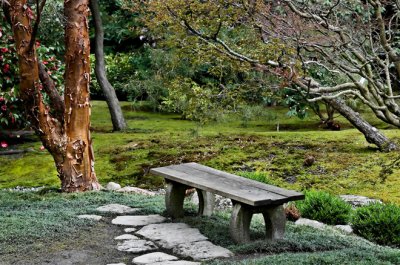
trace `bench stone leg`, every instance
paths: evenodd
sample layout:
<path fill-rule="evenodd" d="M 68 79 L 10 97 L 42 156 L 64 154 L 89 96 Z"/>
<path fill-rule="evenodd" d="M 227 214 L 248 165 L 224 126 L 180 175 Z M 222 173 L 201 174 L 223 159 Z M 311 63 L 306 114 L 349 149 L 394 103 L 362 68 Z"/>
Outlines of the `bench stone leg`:
<path fill-rule="evenodd" d="M 253 211 L 249 208 L 245 206 L 240 203 L 234 203 L 234 205 L 232 211 L 231 219 L 230 224 L 230 233 L 231 237 L 235 243 L 245 243 L 250 241 L 250 225 L 253 213 Z"/>
<path fill-rule="evenodd" d="M 284 237 L 286 221 L 286 218 L 283 206 L 281 205 L 279 206 L 267 208 L 264 210 L 262 212 L 264 218 L 266 231 L 266 238 L 272 240 L 277 239 L 281 239 Z"/>
<path fill-rule="evenodd" d="M 165 199 L 166 208 L 167 212 L 171 217 L 176 218 L 180 218 L 184 216 L 183 205 L 185 196 L 185 192 L 187 188 L 185 185 L 174 182 L 167 182 L 166 192 Z"/>
<path fill-rule="evenodd" d="M 214 208 L 215 204 L 215 196 L 213 193 L 206 191 L 198 189 L 196 189 L 199 199 L 199 210 L 198 214 L 200 215 L 207 216 L 211 216 L 213 213 Z"/>

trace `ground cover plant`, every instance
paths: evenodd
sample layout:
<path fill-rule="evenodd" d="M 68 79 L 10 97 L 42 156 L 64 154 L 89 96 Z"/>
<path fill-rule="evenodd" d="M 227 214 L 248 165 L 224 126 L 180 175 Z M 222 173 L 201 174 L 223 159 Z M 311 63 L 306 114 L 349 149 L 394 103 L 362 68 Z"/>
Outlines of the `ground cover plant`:
<path fill-rule="evenodd" d="M 110 263 L 115 261 L 129 263 L 133 257 L 132 253 L 124 255 L 115 250 L 113 238 L 122 233 L 123 228 L 114 226 L 110 224 L 113 215 L 107 214 L 102 222 L 86 221 L 75 218 L 79 214 L 94 214 L 96 207 L 111 203 L 119 203 L 142 209 L 137 214 L 164 214 L 164 197 L 160 195 L 152 197 L 140 195 L 122 194 L 110 192 L 96 192 L 68 194 L 62 194 L 53 189 L 45 189 L 39 192 L 18 192 L 0 191 L 0 254 L 2 258 L 0 264 L 40 264 L 45 263 L 56 264 L 66 255 L 70 255 L 69 260 L 81 264 L 98 264 L 106 262 Z M 241 245 L 235 245 L 229 237 L 229 211 L 221 211 L 210 217 L 197 217 L 195 213 L 196 208 L 188 202 L 185 207 L 186 211 L 186 216 L 183 220 L 179 220 L 199 229 L 214 243 L 228 248 L 236 254 L 234 258 L 225 261 L 205 262 L 205 264 L 284 264 L 316 264 L 398 264 L 400 260 L 400 251 L 392 248 L 378 246 L 356 236 L 346 236 L 335 230 L 319 230 L 308 227 L 296 226 L 289 221 L 285 238 L 276 242 L 258 241 Z M 255 240 L 262 238 L 264 227 L 261 217 L 256 215 L 252 223 L 252 236 Z"/>

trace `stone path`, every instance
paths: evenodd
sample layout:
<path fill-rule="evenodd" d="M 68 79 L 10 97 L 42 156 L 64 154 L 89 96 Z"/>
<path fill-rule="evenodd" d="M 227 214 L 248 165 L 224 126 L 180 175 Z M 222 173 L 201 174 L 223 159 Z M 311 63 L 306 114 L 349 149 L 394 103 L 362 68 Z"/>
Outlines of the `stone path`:
<path fill-rule="evenodd" d="M 124 227 L 124 233 L 114 238 L 118 250 L 122 252 L 135 254 L 131 264 L 167 265 L 191 265 L 200 264 L 201 261 L 219 258 L 224 258 L 233 256 L 232 252 L 222 247 L 215 245 L 206 239 L 209 239 L 201 234 L 198 229 L 189 226 L 183 223 L 169 223 L 165 217 L 158 215 L 148 215 L 144 216 L 134 215 L 119 215 L 112 219 L 112 224 Z M 98 212 L 110 214 L 131 214 L 138 210 L 124 205 L 114 204 L 109 204 L 97 208 Z M 84 215 L 79 217 L 95 220 L 105 220 L 100 216 L 95 216 Z M 109 265 L 128 265 L 123 263 L 108 264 Z"/>

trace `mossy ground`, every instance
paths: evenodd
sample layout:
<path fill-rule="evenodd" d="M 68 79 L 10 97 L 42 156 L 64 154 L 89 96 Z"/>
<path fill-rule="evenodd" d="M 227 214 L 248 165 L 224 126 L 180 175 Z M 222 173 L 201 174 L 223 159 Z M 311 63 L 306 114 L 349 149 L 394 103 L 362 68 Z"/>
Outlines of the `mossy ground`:
<path fill-rule="evenodd" d="M 361 133 L 354 129 L 343 119 L 338 119 L 342 127 L 342 131 L 328 131 L 321 126 L 317 117 L 311 116 L 304 120 L 285 117 L 286 109 L 282 108 L 265 109 L 274 113 L 274 120 L 261 118 L 245 122 L 238 117 L 228 116 L 218 122 L 200 126 L 195 122 L 180 119 L 180 115 L 146 112 L 137 110 L 129 103 L 123 103 L 124 113 L 130 128 L 125 132 L 113 133 L 106 102 L 94 101 L 92 115 L 93 138 L 96 160 L 96 171 L 100 182 L 104 184 L 111 181 L 148 188 L 157 188 L 163 185 L 163 179 L 148 175 L 148 171 L 152 167 L 192 161 L 199 162 L 206 165 L 291 189 L 300 190 L 313 188 L 328 191 L 335 194 L 358 194 L 373 197 L 400 204 L 400 182 L 398 169 L 383 182 L 379 177 L 381 166 L 388 163 L 399 155 L 395 153 L 381 153 L 373 146 L 368 144 Z M 0 157 L 0 189 L 18 186 L 60 186 L 51 156 L 45 151 L 40 151 L 41 142 L 24 143 L 18 148 L 33 148 L 35 152 L 29 152 L 19 157 Z M 398 131 L 367 115 L 369 120 L 389 137 L 399 142 Z M 309 155 L 315 156 L 316 162 L 310 167 L 303 166 L 304 158 Z M 276 131 L 278 122 L 280 130 Z"/>

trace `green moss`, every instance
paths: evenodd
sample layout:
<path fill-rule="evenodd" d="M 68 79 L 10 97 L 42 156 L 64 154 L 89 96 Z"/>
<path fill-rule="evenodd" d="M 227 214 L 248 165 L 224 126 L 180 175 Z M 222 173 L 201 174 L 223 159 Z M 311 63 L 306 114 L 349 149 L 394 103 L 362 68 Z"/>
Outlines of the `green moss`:
<path fill-rule="evenodd" d="M 317 117 L 310 115 L 307 119 L 287 118 L 285 114 L 287 110 L 283 108 L 266 109 L 277 113 L 277 119 L 271 121 L 262 119 L 249 121 L 246 128 L 241 127 L 241 119 L 231 115 L 218 123 L 211 123 L 200 127 L 194 122 L 182 120 L 179 115 L 136 111 L 126 102 L 121 103 L 130 128 L 125 132 L 113 133 L 106 102 L 94 101 L 92 114 L 93 140 L 96 160 L 95 169 L 100 182 L 104 184 L 110 181 L 150 188 L 157 188 L 163 185 L 162 179 L 148 174 L 150 167 L 193 161 L 234 173 L 245 171 L 268 176 L 268 180 L 280 186 L 297 190 L 313 188 L 328 191 L 335 194 L 353 193 L 382 199 L 400 204 L 399 180 L 396 176 L 399 172 L 398 168 L 383 184 L 379 178 L 380 165 L 393 159 L 394 153 L 381 153 L 373 146 L 368 144 L 361 133 L 353 129 L 347 129 L 340 131 L 327 131 L 320 126 Z M 0 188 L 19 186 L 59 185 L 52 159 L 46 152 L 38 152 L 28 153 L 19 158 L 10 158 L 0 157 Z M 389 137 L 399 141 L 398 130 L 389 129 L 382 131 Z M 315 156 L 316 162 L 310 167 L 303 166 L 304 158 L 309 155 Z M 24 148 L 39 150 L 40 142 L 24 144 Z M 369 118 L 376 126 L 388 127 L 366 113 Z M 346 121 L 339 119 L 343 129 L 351 127 Z M 280 132 L 275 131 L 278 120 L 280 125 Z"/>

